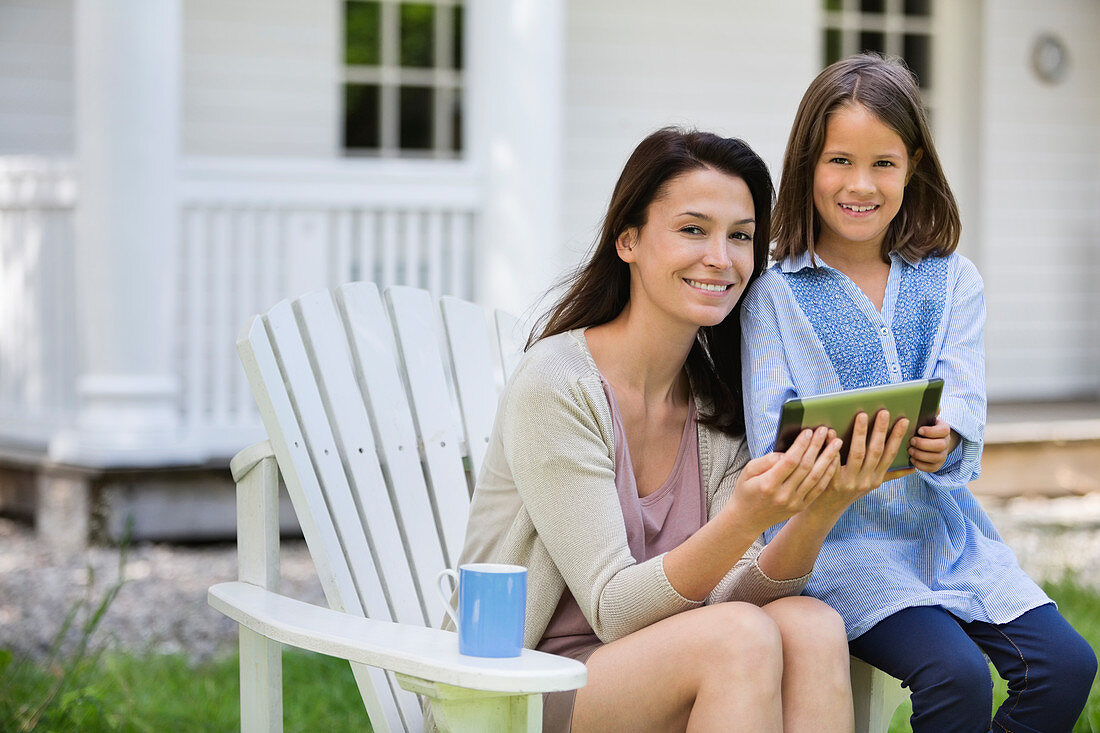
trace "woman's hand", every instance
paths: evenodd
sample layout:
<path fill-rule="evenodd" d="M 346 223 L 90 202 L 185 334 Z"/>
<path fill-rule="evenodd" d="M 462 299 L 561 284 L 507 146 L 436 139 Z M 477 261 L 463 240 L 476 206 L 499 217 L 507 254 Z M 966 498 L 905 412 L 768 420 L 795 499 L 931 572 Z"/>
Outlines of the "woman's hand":
<path fill-rule="evenodd" d="M 901 417 L 890 431 L 890 416 L 887 410 L 880 410 L 876 415 L 869 436 L 868 431 L 869 418 L 866 413 L 859 413 L 855 420 L 850 448 L 846 461 L 834 474 L 830 485 L 814 504 L 813 511 L 837 517 L 849 506 L 857 500 L 882 484 L 884 480 L 897 478 L 913 472 L 913 468 L 888 471 L 900 448 L 910 421 Z"/>
<path fill-rule="evenodd" d="M 839 450 L 843 442 L 823 426 L 813 430 L 803 430 L 788 450 L 782 453 L 773 452 L 748 462 L 740 474 L 732 498 L 725 508 L 759 532 L 800 512 L 814 502 L 828 486 L 839 466 Z"/>
<path fill-rule="evenodd" d="M 945 464 L 947 457 L 957 446 L 961 439 L 958 433 L 954 432 L 947 423 L 937 417 L 935 424 L 919 428 L 910 442 L 908 453 L 913 466 L 920 470 L 931 473 L 937 471 Z"/>

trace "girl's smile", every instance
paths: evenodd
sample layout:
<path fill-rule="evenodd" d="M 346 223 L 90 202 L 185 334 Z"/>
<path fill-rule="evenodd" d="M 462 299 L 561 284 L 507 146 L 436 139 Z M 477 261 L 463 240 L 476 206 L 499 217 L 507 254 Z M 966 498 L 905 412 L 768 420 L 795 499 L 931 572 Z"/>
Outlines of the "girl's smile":
<path fill-rule="evenodd" d="M 842 107 L 831 114 L 826 124 L 825 142 L 814 171 L 813 197 L 821 229 L 815 248 L 824 253 L 834 248 L 856 244 L 863 245 L 878 252 L 889 225 L 900 209 L 908 176 L 915 161 L 911 161 L 904 143 L 898 134 L 862 105 L 854 103 Z"/>

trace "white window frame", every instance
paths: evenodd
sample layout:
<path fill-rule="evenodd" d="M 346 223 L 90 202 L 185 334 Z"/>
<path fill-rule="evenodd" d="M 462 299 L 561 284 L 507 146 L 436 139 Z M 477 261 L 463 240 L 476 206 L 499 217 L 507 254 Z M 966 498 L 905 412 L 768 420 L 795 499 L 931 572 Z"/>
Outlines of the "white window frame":
<path fill-rule="evenodd" d="M 344 121 L 346 84 L 378 85 L 379 89 L 379 148 L 347 148 L 341 121 L 341 149 L 346 157 L 464 159 L 465 153 L 464 140 L 454 140 L 451 114 L 457 99 L 465 89 L 464 69 L 448 68 L 454 56 L 454 8 L 461 6 L 465 14 L 469 6 L 462 0 L 415 0 L 416 4 L 430 4 L 436 7 L 434 30 L 434 68 L 404 67 L 400 65 L 400 6 L 403 0 L 373 0 L 380 5 L 379 33 L 380 37 L 380 60 L 377 66 L 352 65 L 345 62 L 346 46 L 345 7 L 348 2 L 366 2 L 371 0 L 340 0 L 341 40 L 340 44 L 342 77 L 340 85 L 340 120 Z M 400 86 L 417 86 L 433 89 L 432 147 L 428 149 L 401 149 L 400 144 Z M 459 111 L 464 128 L 469 118 L 464 103 Z"/>
<path fill-rule="evenodd" d="M 932 72 L 936 38 L 933 23 L 937 9 L 937 0 L 929 0 L 929 13 L 925 16 L 912 16 L 904 14 L 904 0 L 883 0 L 884 8 L 882 13 L 865 13 L 860 10 L 860 0 L 841 0 L 841 10 L 823 9 L 822 40 L 823 56 L 827 51 L 827 35 L 829 31 L 840 31 L 841 42 L 840 59 L 860 51 L 860 32 L 879 32 L 884 34 L 885 46 L 883 50 L 886 54 L 904 58 L 904 36 L 908 34 L 927 36 L 929 44 L 925 78 L 920 78 L 922 98 L 927 109 L 932 110 L 935 106 L 934 78 Z"/>

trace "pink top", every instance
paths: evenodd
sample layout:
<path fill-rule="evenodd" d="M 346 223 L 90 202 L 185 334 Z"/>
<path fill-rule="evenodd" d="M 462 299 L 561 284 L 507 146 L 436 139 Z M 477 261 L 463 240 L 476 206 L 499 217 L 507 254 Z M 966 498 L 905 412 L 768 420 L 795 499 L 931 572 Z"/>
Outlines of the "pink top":
<path fill-rule="evenodd" d="M 644 498 L 639 497 L 620 412 L 610 385 L 601 375 L 601 382 L 609 403 L 612 420 L 616 461 L 615 482 L 623 514 L 629 548 L 636 561 L 642 562 L 677 547 L 705 523 L 707 509 L 700 464 L 694 400 L 689 400 L 689 410 L 675 463 L 668 477 L 660 488 Z M 600 642 L 568 588 L 564 592 L 537 647 L 541 651 L 568 656 L 588 651 Z"/>

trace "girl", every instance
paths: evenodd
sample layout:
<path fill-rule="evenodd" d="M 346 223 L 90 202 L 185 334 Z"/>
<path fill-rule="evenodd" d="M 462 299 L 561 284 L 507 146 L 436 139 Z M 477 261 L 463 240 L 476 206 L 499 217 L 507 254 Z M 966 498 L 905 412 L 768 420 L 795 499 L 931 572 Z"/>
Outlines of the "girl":
<path fill-rule="evenodd" d="M 776 212 L 776 262 L 759 280 L 742 306 L 743 378 L 749 444 L 753 455 L 765 455 L 773 444 L 780 407 L 787 398 L 933 376 L 945 379 L 940 418 L 914 436 L 907 450 L 917 472 L 891 479 L 850 506 L 828 536 L 806 591 L 841 612 L 854 655 L 902 680 L 912 691 L 914 731 L 989 731 L 992 705 L 990 675 L 983 651 L 1009 683 L 1009 696 L 992 720 L 998 731 L 1070 731 L 1086 699 L 1097 666 L 1094 653 L 1020 567 L 965 484 L 978 476 L 985 416 L 982 282 L 972 263 L 954 252 L 961 229 L 955 201 L 941 169 L 916 85 L 900 61 L 862 54 L 831 65 L 812 82 L 798 110 L 787 148 Z M 771 529 L 766 538 L 778 537 L 783 529 Z"/>
<path fill-rule="evenodd" d="M 765 164 L 740 140 L 669 128 L 647 136 L 630 157 L 616 186 L 593 256 L 574 274 L 567 292 L 551 311 L 506 388 L 472 504 L 462 562 L 487 561 L 527 565 L 529 591 L 524 645 L 586 661 L 589 681 L 580 691 L 549 695 L 543 710 L 547 729 L 584 731 L 645 730 L 850 731 L 853 717 L 846 641 L 839 616 L 818 600 L 799 596 L 828 527 L 818 520 L 823 496 L 851 494 L 856 481 L 834 482 L 840 441 L 823 430 L 804 431 L 789 451 L 749 461 L 743 438 L 737 303 L 766 263 L 773 192 Z M 881 429 L 871 436 L 860 480 L 880 479 L 902 439 Z M 766 549 L 758 539 L 765 528 L 795 515 Z"/>

